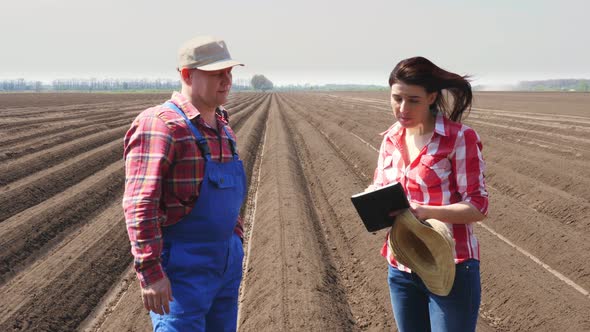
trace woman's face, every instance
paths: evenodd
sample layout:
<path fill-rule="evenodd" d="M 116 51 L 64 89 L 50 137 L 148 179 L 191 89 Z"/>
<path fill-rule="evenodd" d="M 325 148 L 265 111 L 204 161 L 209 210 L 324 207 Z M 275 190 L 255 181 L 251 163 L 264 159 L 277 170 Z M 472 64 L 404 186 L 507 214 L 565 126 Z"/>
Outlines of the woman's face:
<path fill-rule="evenodd" d="M 415 128 L 429 123 L 433 118 L 431 113 L 428 107 L 436 100 L 437 92 L 427 93 L 423 86 L 415 85 L 409 85 L 402 82 L 399 82 L 392 85 L 391 90 L 391 103 L 393 111 L 395 117 L 404 128 Z"/>

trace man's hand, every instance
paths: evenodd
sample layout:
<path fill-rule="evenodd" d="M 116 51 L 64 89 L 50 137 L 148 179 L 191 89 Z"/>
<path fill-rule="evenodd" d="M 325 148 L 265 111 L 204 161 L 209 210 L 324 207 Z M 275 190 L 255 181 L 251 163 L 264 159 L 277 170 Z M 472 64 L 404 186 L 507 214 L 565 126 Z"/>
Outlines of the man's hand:
<path fill-rule="evenodd" d="M 146 310 L 150 311 L 150 310 L 161 315 L 169 313 L 169 302 L 173 301 L 172 296 L 171 286 L 168 278 L 165 275 L 164 278 L 152 284 L 147 286 L 141 290 L 143 303 Z"/>

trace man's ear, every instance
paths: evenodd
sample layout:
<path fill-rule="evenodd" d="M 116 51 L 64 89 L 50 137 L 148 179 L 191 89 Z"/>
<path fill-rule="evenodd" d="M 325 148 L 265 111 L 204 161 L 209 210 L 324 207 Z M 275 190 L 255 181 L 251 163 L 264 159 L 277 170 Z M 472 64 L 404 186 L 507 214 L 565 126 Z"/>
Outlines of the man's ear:
<path fill-rule="evenodd" d="M 192 81 L 191 77 L 192 75 L 192 71 L 188 68 L 181 68 L 180 70 L 181 80 L 187 85 L 192 85 Z"/>

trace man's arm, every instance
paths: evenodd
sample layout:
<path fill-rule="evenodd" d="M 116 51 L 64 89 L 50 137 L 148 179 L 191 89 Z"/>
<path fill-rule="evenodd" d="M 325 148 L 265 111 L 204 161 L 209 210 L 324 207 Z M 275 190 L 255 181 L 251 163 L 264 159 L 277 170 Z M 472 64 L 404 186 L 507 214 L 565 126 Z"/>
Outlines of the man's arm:
<path fill-rule="evenodd" d="M 134 122 L 126 135 L 124 146 L 125 168 L 125 190 L 123 202 L 127 229 L 131 245 L 131 250 L 134 257 L 134 264 L 137 275 L 143 289 L 165 277 L 160 261 L 162 246 L 161 224 L 164 220 L 165 216 L 159 207 L 162 193 L 162 180 L 167 173 L 173 158 L 173 139 L 169 129 L 161 118 L 154 116 L 140 116 Z"/>

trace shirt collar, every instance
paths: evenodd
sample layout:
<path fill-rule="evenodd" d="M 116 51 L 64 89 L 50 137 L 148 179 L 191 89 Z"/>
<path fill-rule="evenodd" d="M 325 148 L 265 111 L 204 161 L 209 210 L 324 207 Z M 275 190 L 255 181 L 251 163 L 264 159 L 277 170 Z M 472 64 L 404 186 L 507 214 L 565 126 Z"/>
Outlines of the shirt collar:
<path fill-rule="evenodd" d="M 438 111 L 436 116 L 435 125 L 434 131 L 438 134 L 442 136 L 447 136 L 449 135 L 447 122 L 450 121 L 444 115 L 441 111 Z"/>
<path fill-rule="evenodd" d="M 177 105 L 185 114 L 190 120 L 192 120 L 201 114 L 198 110 L 185 96 L 178 92 L 174 91 L 171 98 L 171 102 Z M 228 124 L 225 120 L 220 114 L 222 110 L 225 111 L 225 109 L 222 105 L 217 108 L 220 112 L 216 112 L 217 126 L 217 131 L 222 132 L 223 127 Z M 203 124 L 206 125 L 204 122 L 203 120 Z"/>
<path fill-rule="evenodd" d="M 172 102 L 178 106 L 185 114 L 191 120 L 199 115 L 200 115 L 200 113 L 192 103 L 185 96 L 180 93 L 176 91 L 174 91 L 171 98 L 171 102 Z"/>

